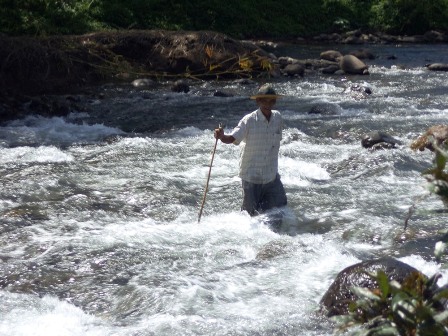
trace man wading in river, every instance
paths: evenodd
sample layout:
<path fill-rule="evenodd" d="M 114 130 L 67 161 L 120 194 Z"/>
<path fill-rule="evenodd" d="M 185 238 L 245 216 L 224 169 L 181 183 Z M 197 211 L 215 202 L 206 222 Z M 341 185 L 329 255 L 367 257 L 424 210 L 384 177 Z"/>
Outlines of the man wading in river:
<path fill-rule="evenodd" d="M 214 136 L 226 144 L 232 144 L 239 145 L 242 141 L 239 176 L 242 180 L 243 198 L 242 210 L 246 210 L 252 217 L 269 209 L 287 205 L 287 200 L 285 191 L 278 172 L 278 156 L 283 126 L 283 121 L 280 112 L 272 109 L 279 96 L 272 87 L 267 84 L 260 87 L 257 94 L 249 98 L 255 100 L 259 108 L 255 111 L 244 116 L 230 134 L 225 134 L 222 128 L 214 129 Z M 277 227 L 281 223 L 275 223 Z"/>

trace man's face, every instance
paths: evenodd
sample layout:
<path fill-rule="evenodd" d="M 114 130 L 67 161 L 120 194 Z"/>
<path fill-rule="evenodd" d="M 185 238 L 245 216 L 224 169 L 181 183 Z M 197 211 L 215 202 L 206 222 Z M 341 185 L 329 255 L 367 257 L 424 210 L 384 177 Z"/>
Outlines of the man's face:
<path fill-rule="evenodd" d="M 270 109 L 275 105 L 276 101 L 276 99 L 274 98 L 257 98 L 256 101 L 259 107 L 262 108 L 266 109 Z"/>

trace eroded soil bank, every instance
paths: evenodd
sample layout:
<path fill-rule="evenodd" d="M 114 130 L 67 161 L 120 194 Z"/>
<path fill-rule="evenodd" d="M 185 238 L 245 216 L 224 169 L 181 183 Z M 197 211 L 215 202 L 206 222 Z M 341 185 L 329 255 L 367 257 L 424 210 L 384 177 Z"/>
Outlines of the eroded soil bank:
<path fill-rule="evenodd" d="M 30 94 L 64 92 L 77 87 L 106 81 L 144 77 L 165 78 L 180 76 L 198 78 L 236 76 L 253 76 L 267 69 L 269 54 L 252 43 L 235 40 L 217 32 L 187 32 L 152 30 L 143 31 L 102 32 L 78 36 L 56 36 L 44 38 L 16 37 L 0 36 L 2 48 L 0 49 L 1 71 L 1 86 L 9 91 Z"/>

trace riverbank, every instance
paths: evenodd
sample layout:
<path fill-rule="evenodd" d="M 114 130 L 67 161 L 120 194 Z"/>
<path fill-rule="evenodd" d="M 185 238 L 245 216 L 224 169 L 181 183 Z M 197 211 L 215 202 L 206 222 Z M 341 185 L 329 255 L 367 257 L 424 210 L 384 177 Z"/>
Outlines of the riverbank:
<path fill-rule="evenodd" d="M 311 45 L 315 44 L 342 45 L 355 45 L 361 49 L 373 44 L 448 43 L 448 34 L 433 31 L 417 36 L 393 36 L 385 34 L 364 34 L 361 30 L 338 34 L 322 34 L 310 39 L 299 38 L 285 41 L 269 41 L 263 40 L 251 41 L 235 40 L 226 35 L 210 31 L 193 31 L 137 30 L 131 31 L 101 32 L 75 36 L 53 36 L 42 38 L 0 36 L 1 45 L 0 54 L 0 122 L 22 117 L 29 112 L 22 107 L 25 102 L 34 105 L 34 111 L 52 116 L 65 115 L 70 111 L 76 99 L 69 98 L 62 101 L 49 97 L 49 95 L 88 93 L 90 87 L 107 83 L 128 84 L 137 79 L 144 79 L 143 84 L 147 86 L 156 85 L 161 82 L 185 79 L 193 81 L 231 79 L 243 79 L 268 80 L 285 76 L 303 76 L 312 71 L 319 71 L 330 67 L 334 73 L 338 67 L 335 60 L 315 59 L 297 60 L 278 53 L 279 47 L 286 44 Z M 42 97 L 38 99 L 29 98 L 35 96 Z M 368 53 L 366 57 L 375 57 Z"/>
<path fill-rule="evenodd" d="M 284 40 L 261 40 L 251 41 L 237 40 L 221 33 L 210 31 L 195 31 L 136 30 L 132 31 L 100 32 L 83 35 L 59 36 L 51 36 L 44 38 L 0 36 L 0 40 L 3 47 L 0 51 L 1 75 L 0 85 L 3 89 L 26 93 L 48 93 L 66 91 L 74 88 L 105 81 L 126 81 L 144 76 L 159 79 L 186 77 L 202 79 L 253 77 L 269 75 L 270 65 L 273 61 L 270 52 L 280 44 L 311 44 L 316 43 L 365 45 L 366 44 L 437 43 L 448 43 L 448 34 L 432 31 L 416 36 L 394 36 L 381 33 L 368 35 L 360 30 L 337 34 L 321 34 L 309 39 L 300 38 Z"/>
<path fill-rule="evenodd" d="M 44 38 L 20 37 L 10 37 L 0 34 L 0 42 L 3 47 L 0 50 L 0 120 L 4 121 L 20 117 L 26 112 L 20 107 L 25 102 L 33 101 L 29 97 L 46 95 L 80 93 L 86 92 L 86 88 L 107 83 L 131 83 L 134 79 L 145 78 L 147 83 L 186 78 L 194 80 L 225 78 L 248 78 L 266 75 L 270 70 L 272 62 L 269 53 L 252 43 L 233 39 L 223 34 L 207 31 L 195 32 L 152 30 L 150 31 L 131 31 L 101 32 L 76 36 L 52 36 Z M 69 109 L 65 105 L 61 107 L 58 101 L 41 102 L 37 104 L 50 115 L 62 115 Z"/>
<path fill-rule="evenodd" d="M 13 92 L 31 94 L 57 93 L 70 91 L 84 86 L 113 81 L 128 81 L 143 77 L 157 79 L 191 78 L 198 79 L 236 77 L 252 77 L 267 70 L 269 54 L 250 42 L 236 40 L 220 33 L 208 31 L 176 31 L 150 30 L 148 31 L 130 31 L 102 32 L 74 36 L 53 36 L 42 38 L 0 36 L 3 47 L 0 54 L 2 74 L 1 87 Z"/>

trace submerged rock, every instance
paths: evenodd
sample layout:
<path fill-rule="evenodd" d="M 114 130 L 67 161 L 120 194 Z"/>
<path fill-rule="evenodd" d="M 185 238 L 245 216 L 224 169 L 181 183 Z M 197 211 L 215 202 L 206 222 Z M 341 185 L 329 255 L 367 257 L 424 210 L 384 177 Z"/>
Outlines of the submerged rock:
<path fill-rule="evenodd" d="M 291 245 L 286 242 L 282 240 L 276 240 L 268 243 L 261 247 L 259 251 L 256 256 L 257 261 L 258 260 L 269 260 L 279 256 L 287 254 L 291 249 Z"/>
<path fill-rule="evenodd" d="M 365 148 L 378 149 L 388 149 L 395 148 L 402 143 L 398 140 L 387 134 L 383 132 L 378 131 L 374 131 L 365 135 L 361 141 L 361 145 Z"/>
<path fill-rule="evenodd" d="M 311 107 L 310 111 L 307 113 L 311 114 L 332 115 L 338 115 L 342 114 L 343 109 L 337 104 L 331 103 L 319 103 Z"/>

